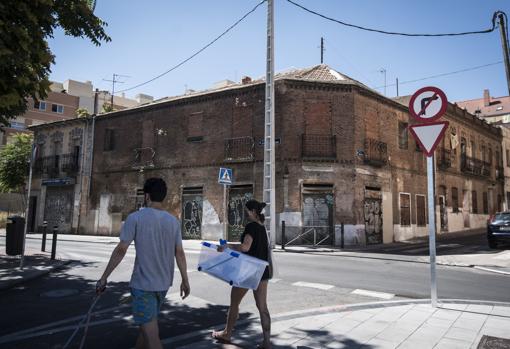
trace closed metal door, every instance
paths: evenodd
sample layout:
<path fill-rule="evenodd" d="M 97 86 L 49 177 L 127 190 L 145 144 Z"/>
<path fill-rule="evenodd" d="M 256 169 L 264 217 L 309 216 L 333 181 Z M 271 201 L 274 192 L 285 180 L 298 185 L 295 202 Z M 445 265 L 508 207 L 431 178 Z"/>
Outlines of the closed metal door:
<path fill-rule="evenodd" d="M 184 239 L 201 239 L 201 226 L 202 222 L 203 200 L 203 195 L 201 187 L 200 189 L 184 189 L 182 196 L 182 234 Z"/>
<path fill-rule="evenodd" d="M 228 194 L 228 241 L 239 241 L 240 237 L 244 230 L 245 225 L 248 223 L 247 217 L 244 208 L 247 201 L 253 198 L 253 186 L 244 186 L 240 187 L 230 187 Z"/>
<path fill-rule="evenodd" d="M 334 245 L 333 222 L 333 197 L 332 193 L 312 193 L 314 194 L 303 193 L 303 231 L 301 235 L 301 244 L 308 245 Z"/>

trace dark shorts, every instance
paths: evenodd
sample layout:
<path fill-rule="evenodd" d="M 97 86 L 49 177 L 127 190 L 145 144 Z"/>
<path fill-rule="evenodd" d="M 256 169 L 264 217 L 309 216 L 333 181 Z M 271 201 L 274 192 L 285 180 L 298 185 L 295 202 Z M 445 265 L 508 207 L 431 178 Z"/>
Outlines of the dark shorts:
<path fill-rule="evenodd" d="M 146 324 L 158 316 L 162 303 L 164 302 L 167 291 L 147 291 L 131 288 L 132 302 L 132 306 L 133 316 L 135 324 L 140 325 Z"/>

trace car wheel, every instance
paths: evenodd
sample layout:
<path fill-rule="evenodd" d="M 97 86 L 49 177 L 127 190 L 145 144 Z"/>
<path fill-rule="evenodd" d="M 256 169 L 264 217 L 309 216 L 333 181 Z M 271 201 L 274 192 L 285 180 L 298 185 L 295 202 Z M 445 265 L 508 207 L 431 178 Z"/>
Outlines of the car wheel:
<path fill-rule="evenodd" d="M 495 240 L 489 239 L 488 242 L 489 247 L 492 249 L 496 249 L 497 247 L 497 242 Z"/>

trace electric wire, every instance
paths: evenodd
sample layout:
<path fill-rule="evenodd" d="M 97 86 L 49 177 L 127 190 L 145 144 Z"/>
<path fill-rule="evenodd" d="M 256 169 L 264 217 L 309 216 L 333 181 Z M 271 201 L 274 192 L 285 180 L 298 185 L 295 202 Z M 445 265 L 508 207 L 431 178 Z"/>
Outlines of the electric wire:
<path fill-rule="evenodd" d="M 238 20 L 234 24 L 229 27 L 218 36 L 200 49 L 188 57 L 169 69 L 162 73 L 142 83 L 136 85 L 116 92 L 116 93 L 120 93 L 132 90 L 139 87 L 143 86 L 158 79 L 171 72 L 183 65 L 198 55 L 212 45 L 217 41 L 224 36 L 251 14 L 257 10 L 262 4 L 266 2 L 266 0 L 262 0 L 261 2 L 257 4 L 254 8 L 249 11 Z"/>

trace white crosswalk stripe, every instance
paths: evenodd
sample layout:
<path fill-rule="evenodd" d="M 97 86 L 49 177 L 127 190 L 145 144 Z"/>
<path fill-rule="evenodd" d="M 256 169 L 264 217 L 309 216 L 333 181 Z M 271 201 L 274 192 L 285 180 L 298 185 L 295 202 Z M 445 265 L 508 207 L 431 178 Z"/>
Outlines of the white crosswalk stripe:
<path fill-rule="evenodd" d="M 292 284 L 293 286 L 304 287 L 314 288 L 324 290 L 329 290 L 335 287 L 332 285 L 316 283 L 303 282 L 299 281 L 301 282 L 296 282 Z"/>
<path fill-rule="evenodd" d="M 355 290 L 350 293 L 353 294 L 371 297 L 383 299 L 387 299 L 388 300 L 393 298 L 396 296 L 393 294 L 373 291 L 360 289 Z"/>

